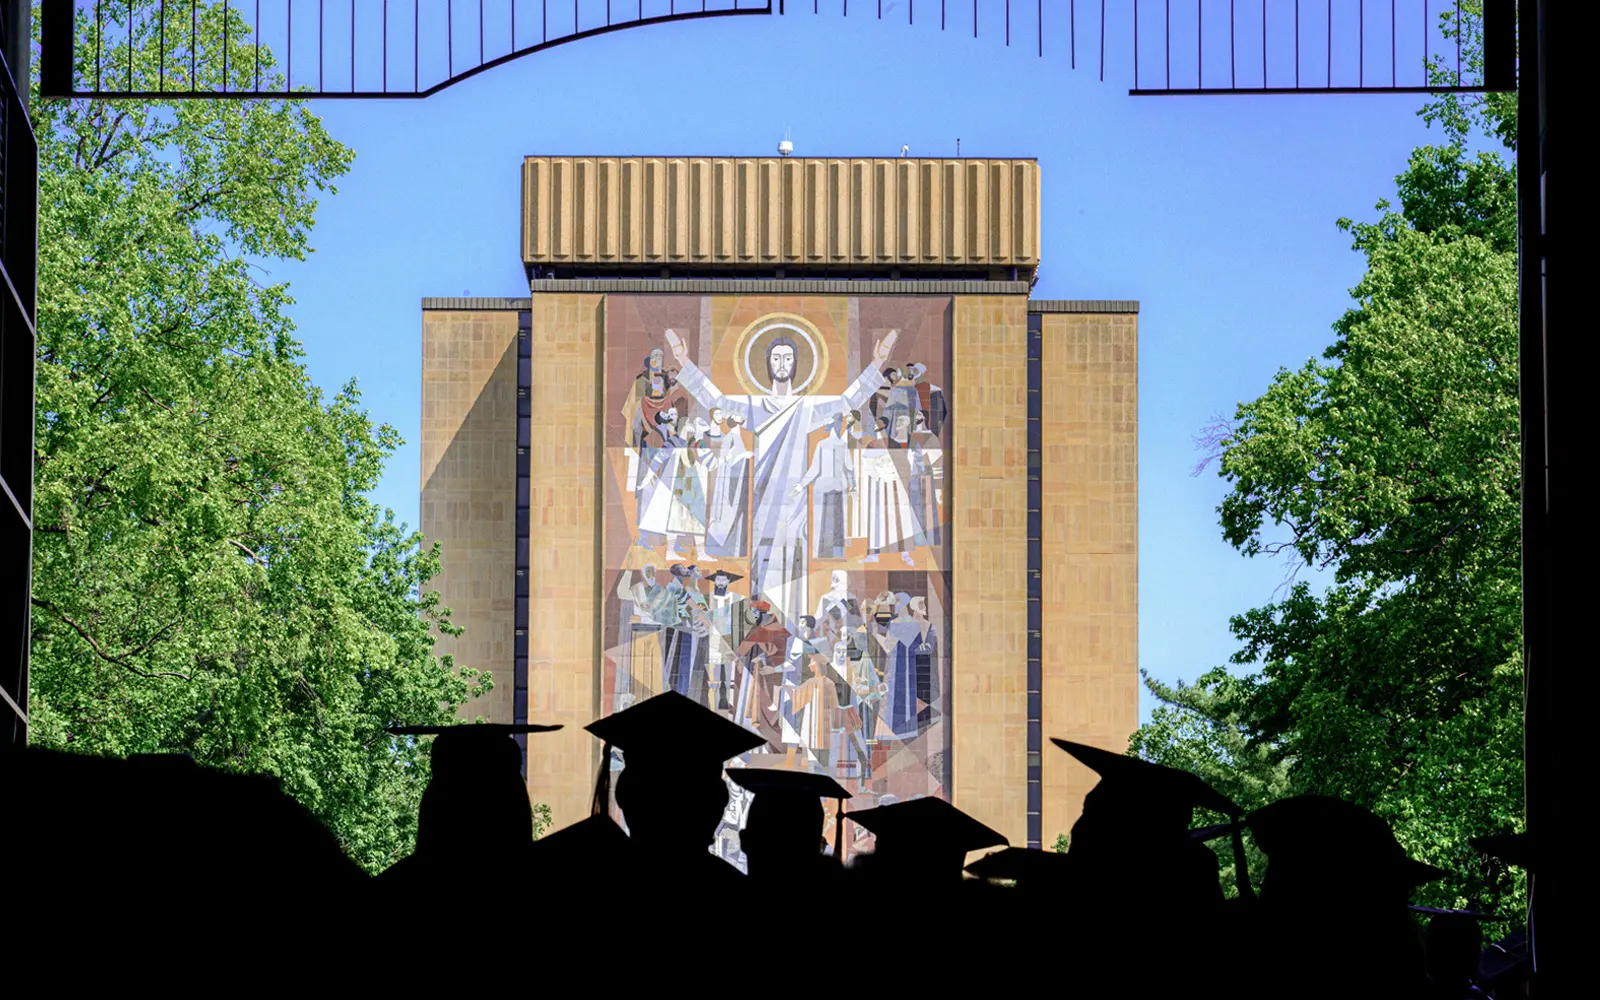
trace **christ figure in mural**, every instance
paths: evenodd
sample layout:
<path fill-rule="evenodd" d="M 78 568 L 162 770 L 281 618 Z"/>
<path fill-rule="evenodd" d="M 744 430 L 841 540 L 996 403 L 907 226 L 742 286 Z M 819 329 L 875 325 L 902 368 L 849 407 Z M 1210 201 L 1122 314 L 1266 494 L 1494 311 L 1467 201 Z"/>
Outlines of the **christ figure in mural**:
<path fill-rule="evenodd" d="M 771 391 L 765 394 L 727 395 L 690 358 L 687 346 L 677 331 L 665 330 L 666 347 L 680 367 L 677 383 L 706 409 L 719 408 L 724 415 L 742 417 L 753 438 L 752 589 L 770 602 L 782 623 L 793 628 L 807 611 L 806 577 L 810 553 L 807 543 L 808 521 L 804 498 L 795 495 L 793 487 L 805 476 L 809 460 L 809 435 L 850 411 L 859 410 L 886 381 L 882 373 L 899 333 L 892 329 L 875 346 L 873 359 L 841 395 L 803 395 L 794 389 L 797 354 L 795 342 L 784 336 L 773 340 L 767 348 L 766 369 Z"/>

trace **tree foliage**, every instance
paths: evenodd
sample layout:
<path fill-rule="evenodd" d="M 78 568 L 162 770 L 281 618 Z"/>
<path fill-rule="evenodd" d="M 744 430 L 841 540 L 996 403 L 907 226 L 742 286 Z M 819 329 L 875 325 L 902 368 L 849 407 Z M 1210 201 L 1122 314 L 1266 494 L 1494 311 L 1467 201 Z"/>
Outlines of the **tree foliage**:
<path fill-rule="evenodd" d="M 1201 773 L 1248 808 L 1296 792 L 1332 795 L 1370 807 L 1391 821 L 1407 850 L 1457 876 L 1421 892 L 1419 901 L 1513 912 L 1520 903 L 1520 879 L 1482 862 L 1467 838 L 1519 827 L 1522 792 L 1519 425 L 1515 174 L 1497 154 L 1467 155 L 1459 140 L 1472 127 L 1515 140 L 1514 105 L 1482 100 L 1476 104 L 1437 102 L 1426 112 L 1445 125 L 1453 142 L 1416 149 L 1398 180 L 1400 209 L 1379 201 L 1376 221 L 1339 220 L 1368 267 L 1323 357 L 1278 374 L 1260 397 L 1240 405 L 1218 442 L 1219 473 L 1230 487 L 1219 509 L 1223 537 L 1245 555 L 1275 555 L 1330 571 L 1333 583 L 1322 593 L 1297 582 L 1278 600 L 1233 618 L 1236 672 L 1219 666 L 1188 686 L 1145 683 L 1162 704 L 1133 740 L 1134 753 Z"/>
<path fill-rule="evenodd" d="M 93 103 L 36 100 L 32 106 L 40 158 L 40 233 L 31 714 L 35 743 L 89 753 L 187 752 L 206 765 L 272 774 L 335 832 L 355 859 L 374 871 L 409 851 L 427 767 L 426 750 L 384 736 L 385 725 L 444 722 L 489 679 L 433 655 L 433 630 L 458 633 L 427 584 L 439 571 L 439 554 L 367 499 L 400 436 L 366 417 L 354 381 L 329 398 L 310 381 L 288 312 L 289 292 L 247 262 L 305 258 L 318 196 L 348 169 L 352 156 L 299 101 Z M 254 70 L 247 26 L 236 10 L 218 4 L 199 8 L 195 64 L 201 87 L 221 80 L 224 20 L 228 22 L 230 83 L 242 86 Z M 155 7 L 137 12 L 130 53 L 137 87 L 186 84 L 190 9 L 171 7 L 166 67 L 157 64 Z M 105 64 L 128 66 L 127 9 L 106 8 Z M 95 25 L 79 10 L 78 71 L 93 76 Z M 281 86 L 270 51 L 261 50 L 264 81 Z"/>

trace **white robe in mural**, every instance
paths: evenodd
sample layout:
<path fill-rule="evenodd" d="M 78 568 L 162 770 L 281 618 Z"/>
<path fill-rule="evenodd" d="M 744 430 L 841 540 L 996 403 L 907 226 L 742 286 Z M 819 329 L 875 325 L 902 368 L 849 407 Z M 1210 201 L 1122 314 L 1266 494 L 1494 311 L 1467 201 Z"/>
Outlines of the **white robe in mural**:
<path fill-rule="evenodd" d="M 744 418 L 753 438 L 752 591 L 770 601 L 783 624 L 794 630 L 807 608 L 806 577 L 809 559 L 806 499 L 792 496 L 793 487 L 804 477 L 810 459 L 809 434 L 826 426 L 834 417 L 862 407 L 871 394 L 886 383 L 877 366 L 867 366 L 841 396 L 724 395 L 694 363 L 686 362 L 679 375 L 679 383 L 701 406 Z"/>

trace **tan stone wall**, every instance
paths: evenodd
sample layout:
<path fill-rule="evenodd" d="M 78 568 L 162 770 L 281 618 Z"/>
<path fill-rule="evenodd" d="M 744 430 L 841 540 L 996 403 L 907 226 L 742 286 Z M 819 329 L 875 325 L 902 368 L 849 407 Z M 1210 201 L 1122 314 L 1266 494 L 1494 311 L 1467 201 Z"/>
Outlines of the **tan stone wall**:
<path fill-rule="evenodd" d="M 550 294 L 532 297 L 532 319 L 529 676 L 529 722 L 565 725 L 560 732 L 531 737 L 528 778 L 532 799 L 551 806 L 556 829 L 587 816 L 599 746 L 583 728 L 597 716 L 595 676 L 602 606 L 598 577 L 599 389 L 602 384 L 604 295 Z"/>
<path fill-rule="evenodd" d="M 442 542 L 443 573 L 432 582 L 452 612 L 452 620 L 466 629 L 460 637 L 441 636 L 436 652 L 454 655 L 458 665 L 492 671 L 496 687 L 488 695 L 464 707 L 463 717 L 506 723 L 512 719 L 514 578 L 517 312 L 423 312 L 423 360 L 421 466 L 421 530 L 429 542 Z"/>
<path fill-rule="evenodd" d="M 953 371 L 956 496 L 953 517 L 955 631 L 952 637 L 953 797 L 955 805 L 1007 836 L 1013 845 L 1026 845 L 1027 676 L 1026 672 L 1027 576 L 1027 317 L 1025 296 L 962 296 L 955 299 Z"/>
<path fill-rule="evenodd" d="M 1042 325 L 1042 719 L 1045 738 L 1042 763 L 1042 840 L 1046 848 L 1077 820 L 1084 796 L 1098 778 L 1048 742 L 1053 736 L 1124 752 L 1138 719 L 1137 314 L 1110 315 L 1046 313 Z"/>

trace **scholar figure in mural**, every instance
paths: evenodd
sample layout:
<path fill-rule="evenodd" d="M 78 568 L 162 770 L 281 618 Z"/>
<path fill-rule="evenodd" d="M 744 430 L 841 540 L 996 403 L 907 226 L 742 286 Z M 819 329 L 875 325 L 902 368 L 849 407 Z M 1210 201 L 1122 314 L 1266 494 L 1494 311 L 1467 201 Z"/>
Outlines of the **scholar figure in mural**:
<path fill-rule="evenodd" d="M 806 578 L 811 554 L 807 543 L 808 521 L 805 499 L 793 490 L 806 474 L 809 461 L 809 435 L 852 410 L 860 410 L 885 383 L 883 371 L 899 333 L 893 329 L 876 344 L 872 361 L 841 395 L 805 395 L 794 388 L 797 354 L 796 343 L 785 336 L 773 340 L 767 347 L 766 370 L 770 390 L 764 394 L 728 395 L 711 382 L 710 377 L 691 361 L 686 343 L 675 330 L 665 331 L 666 347 L 679 366 L 678 385 L 707 410 L 715 407 L 728 416 L 741 418 L 752 435 L 753 507 L 751 522 L 753 591 L 770 602 L 781 623 L 796 626 L 807 609 Z"/>

